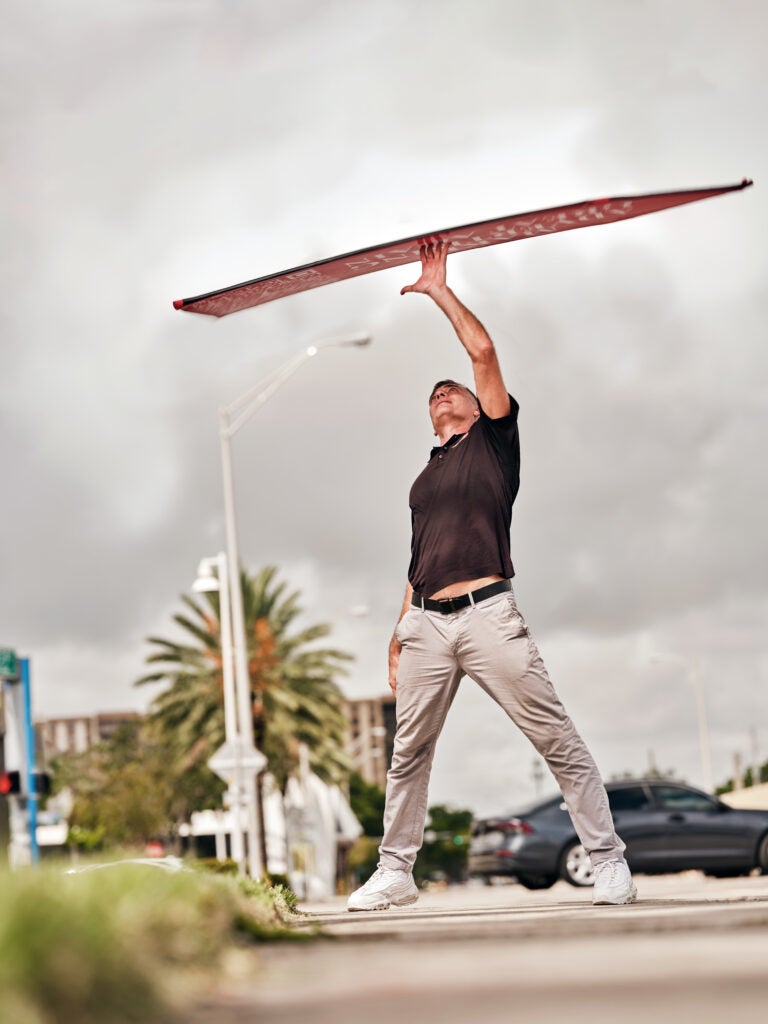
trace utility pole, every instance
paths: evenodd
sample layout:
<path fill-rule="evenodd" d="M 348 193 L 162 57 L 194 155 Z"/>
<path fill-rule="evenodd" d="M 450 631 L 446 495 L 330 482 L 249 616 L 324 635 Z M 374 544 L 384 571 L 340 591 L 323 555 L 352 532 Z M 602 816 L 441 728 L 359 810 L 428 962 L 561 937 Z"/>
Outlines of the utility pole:
<path fill-rule="evenodd" d="M 740 791 L 743 787 L 742 760 L 741 755 L 738 751 L 733 754 L 734 765 L 733 770 L 733 791 Z"/>
<path fill-rule="evenodd" d="M 532 777 L 534 788 L 534 793 L 537 798 L 541 796 L 542 787 L 545 776 L 543 765 L 539 758 L 534 758 L 532 765 Z"/>
<path fill-rule="evenodd" d="M 10 839 L 10 832 L 9 809 L 7 801 L 0 799 L 0 865 L 7 863 L 8 846 Z M 4 774 L 6 765 L 5 756 L 5 743 L 6 725 L 5 710 L 4 687 L 0 679 L 0 777 Z"/>
<path fill-rule="evenodd" d="M 13 649 L 3 647 L 0 651 L 0 681 L 2 685 L 4 714 L 7 729 L 4 746 L 4 756 L 12 763 L 18 765 L 19 793 L 12 791 L 8 797 L 10 826 L 9 860 L 11 867 L 38 863 L 39 855 L 37 840 L 37 807 L 38 801 L 35 742 L 31 705 L 30 659 L 18 657 Z"/>
<path fill-rule="evenodd" d="M 756 727 L 750 728 L 750 748 L 753 786 L 761 783 L 760 772 L 760 766 L 758 752 L 758 736 Z"/>

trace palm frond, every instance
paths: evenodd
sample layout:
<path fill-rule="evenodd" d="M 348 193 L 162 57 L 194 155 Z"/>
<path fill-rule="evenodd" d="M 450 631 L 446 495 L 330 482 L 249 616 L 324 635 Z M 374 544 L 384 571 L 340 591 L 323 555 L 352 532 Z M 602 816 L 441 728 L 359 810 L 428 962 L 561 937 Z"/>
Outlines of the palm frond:
<path fill-rule="evenodd" d="M 313 769 L 328 781 L 341 781 L 349 769 L 343 750 L 347 725 L 341 706 L 342 695 L 336 681 L 352 658 L 347 652 L 316 644 L 331 634 L 331 625 L 324 623 L 293 629 L 302 611 L 299 591 L 290 591 L 285 581 L 279 580 L 275 566 L 268 566 L 251 575 L 244 571 L 240 574 L 254 705 L 254 724 L 272 772 L 281 788 L 297 765 L 299 742 L 308 745 Z M 174 615 L 172 620 L 186 632 L 190 640 L 183 644 L 154 636 L 147 641 L 155 648 L 145 660 L 158 668 L 136 681 L 136 685 L 166 681 L 168 685 L 151 701 L 148 725 L 174 749 L 179 765 L 203 764 L 224 738 L 223 691 L 219 626 L 219 594 L 211 593 L 201 603 L 184 594 L 181 599 L 186 611 Z"/>

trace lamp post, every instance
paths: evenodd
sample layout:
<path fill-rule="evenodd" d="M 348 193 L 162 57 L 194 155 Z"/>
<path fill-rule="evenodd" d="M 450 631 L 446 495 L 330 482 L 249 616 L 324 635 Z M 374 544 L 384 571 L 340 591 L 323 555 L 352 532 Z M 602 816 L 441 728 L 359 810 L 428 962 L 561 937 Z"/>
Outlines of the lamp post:
<path fill-rule="evenodd" d="M 217 556 L 201 560 L 192 590 L 197 593 L 219 592 L 219 611 L 225 729 L 225 745 L 235 751 L 234 782 L 230 777 L 228 781 L 227 800 L 232 817 L 231 846 L 231 857 L 237 863 L 240 874 L 245 874 L 245 849 L 243 841 L 242 814 L 243 773 L 239 755 L 241 744 L 238 730 L 232 642 L 232 621 L 230 601 L 231 593 L 226 554 L 222 551 Z"/>
<path fill-rule="evenodd" d="M 665 663 L 677 664 L 686 671 L 688 683 L 693 687 L 696 702 L 699 743 L 702 776 L 705 789 L 710 793 L 714 790 L 712 772 L 710 739 L 707 715 L 703 689 L 701 683 L 698 658 L 691 662 L 676 654 L 659 654 L 651 657 L 651 663 L 657 665 Z"/>
<path fill-rule="evenodd" d="M 239 397 L 219 410 L 219 429 L 222 465 L 225 513 L 226 551 L 230 585 L 235 687 L 237 702 L 240 740 L 245 752 L 255 751 L 251 692 L 247 653 L 247 643 L 240 576 L 231 449 L 231 439 L 235 434 L 302 365 L 319 352 L 329 347 L 360 347 L 368 345 L 372 338 L 363 333 L 325 341 L 306 347 Z M 261 850 L 261 809 L 255 785 L 247 784 L 246 797 L 249 868 L 252 877 L 257 878 L 263 873 L 265 852 Z"/>

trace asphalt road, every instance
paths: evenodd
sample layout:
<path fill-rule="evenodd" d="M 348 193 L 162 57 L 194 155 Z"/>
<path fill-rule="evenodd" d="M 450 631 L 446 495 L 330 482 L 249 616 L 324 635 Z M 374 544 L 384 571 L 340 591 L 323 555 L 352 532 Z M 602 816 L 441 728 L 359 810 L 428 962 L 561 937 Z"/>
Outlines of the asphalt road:
<path fill-rule="evenodd" d="M 765 1019 L 768 1008 L 768 876 L 718 881 L 694 874 L 637 879 L 641 900 L 630 907 L 593 908 L 589 890 L 578 890 L 561 883 L 546 892 L 530 892 L 517 885 L 482 888 L 470 886 L 428 892 L 411 908 L 364 914 L 347 914 L 342 899 L 304 906 L 299 931 L 322 929 L 327 938 L 304 944 L 282 944 L 240 954 L 230 965 L 226 985 L 183 1017 L 187 1024 L 239 1024 L 253 1020 L 270 1024 L 475 1024 L 548 1024 L 555 1021 L 571 1024 L 635 1024 L 640 1022 L 702 1024 L 746 1024 Z"/>

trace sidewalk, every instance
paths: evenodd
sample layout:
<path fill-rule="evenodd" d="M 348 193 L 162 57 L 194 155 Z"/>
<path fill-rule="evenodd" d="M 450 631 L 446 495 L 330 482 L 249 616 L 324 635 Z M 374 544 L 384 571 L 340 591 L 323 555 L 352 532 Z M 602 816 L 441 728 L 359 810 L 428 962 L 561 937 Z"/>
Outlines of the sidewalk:
<path fill-rule="evenodd" d="M 694 872 L 685 875 L 638 879 L 639 903 L 623 907 L 592 907 L 590 888 L 578 889 L 560 882 L 550 890 L 531 892 L 518 885 L 483 887 L 464 886 L 424 892 L 413 907 L 370 913 L 347 913 L 345 898 L 339 897 L 319 903 L 304 903 L 299 906 L 308 919 L 297 927 L 311 930 L 319 925 L 325 933 L 337 938 L 392 937 L 410 941 L 497 937 L 514 938 L 611 934 L 768 925 L 768 876 L 714 881 Z"/>
<path fill-rule="evenodd" d="M 680 1016 L 695 1016 L 696 1024 L 750 1024 L 764 1016 L 768 998 L 768 877 L 716 881 L 687 875 L 638 880 L 641 902 L 629 907 L 593 908 L 589 892 L 559 884 L 547 892 L 529 892 L 518 886 L 481 889 L 467 887 L 426 893 L 414 907 L 367 914 L 348 914 L 341 899 L 301 907 L 309 916 L 297 926 L 301 931 L 320 926 L 330 938 L 305 945 L 264 948 L 242 966 L 242 979 L 185 1020 L 192 1024 L 232 1024 L 252 1020 L 272 1024 L 468 1024 L 562 1024 L 612 1024 L 618 1018 L 625 1024 L 670 1024 Z"/>

